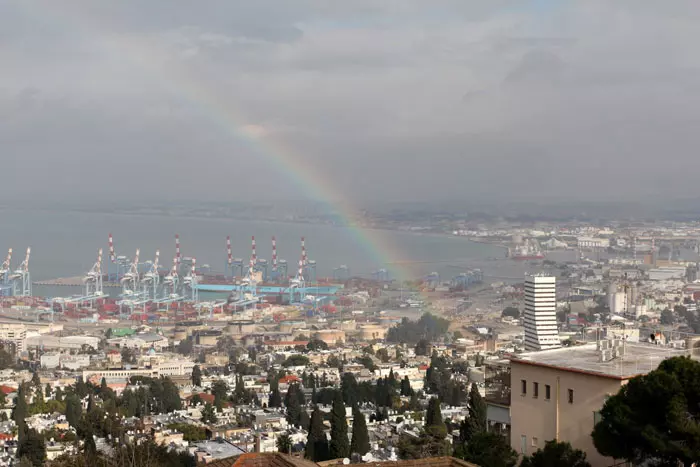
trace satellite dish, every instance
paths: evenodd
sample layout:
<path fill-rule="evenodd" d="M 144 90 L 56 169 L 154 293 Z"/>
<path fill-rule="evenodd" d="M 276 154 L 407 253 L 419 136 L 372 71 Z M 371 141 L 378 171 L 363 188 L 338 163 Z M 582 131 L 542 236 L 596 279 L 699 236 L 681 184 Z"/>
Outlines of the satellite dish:
<path fill-rule="evenodd" d="M 349 465 L 351 462 L 349 458 L 344 458 L 342 462 L 343 462 L 343 465 Z"/>

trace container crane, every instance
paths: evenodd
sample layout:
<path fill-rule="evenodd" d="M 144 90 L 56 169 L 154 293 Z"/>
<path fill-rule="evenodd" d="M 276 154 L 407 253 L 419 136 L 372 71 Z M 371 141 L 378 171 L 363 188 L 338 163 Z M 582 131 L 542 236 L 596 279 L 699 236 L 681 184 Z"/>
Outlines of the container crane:
<path fill-rule="evenodd" d="M 156 250 L 155 259 L 152 263 L 148 272 L 145 273 L 142 280 L 142 286 L 143 294 L 147 297 L 152 297 L 154 300 L 158 298 L 158 288 L 160 284 L 160 277 L 158 269 L 159 267 L 159 250 Z"/>
<path fill-rule="evenodd" d="M 308 260 L 305 245 L 305 238 L 301 236 L 302 258 L 302 263 L 303 261 L 302 269 L 306 279 L 307 280 L 312 283 L 316 282 L 316 260 Z"/>
<path fill-rule="evenodd" d="M 140 250 L 137 248 L 133 262 L 131 263 L 129 271 L 121 278 L 120 282 L 122 286 L 122 297 L 128 297 L 135 296 L 140 282 L 140 276 L 138 267 L 139 263 Z"/>
<path fill-rule="evenodd" d="M 287 261 L 283 259 L 278 260 L 277 251 L 276 236 L 272 236 L 272 267 L 271 273 L 272 279 L 283 280 L 287 278 L 288 274 L 288 268 Z"/>
<path fill-rule="evenodd" d="M 304 268 L 306 256 L 304 237 L 301 238 L 301 256 L 298 265 L 297 275 L 289 281 L 289 295 L 290 293 L 289 302 L 294 304 L 296 295 L 299 294 L 299 302 L 304 301 L 306 290 L 306 283 L 304 275 Z"/>
<path fill-rule="evenodd" d="M 252 246 L 251 255 L 249 263 L 248 270 L 245 277 L 242 278 L 241 283 L 241 291 L 244 293 L 248 293 L 251 297 L 256 297 L 257 291 L 257 279 L 256 275 L 255 266 L 257 262 L 256 247 L 255 242 L 255 238 L 253 235 L 252 240 Z"/>
<path fill-rule="evenodd" d="M 31 247 L 28 247 L 26 253 L 24 261 L 20 265 L 11 275 L 10 278 L 13 284 L 13 295 L 18 296 L 23 296 L 27 297 L 32 295 L 31 286 L 31 281 L 29 269 L 29 262 L 31 251 Z"/>
<path fill-rule="evenodd" d="M 92 297 L 92 302 L 96 298 L 104 296 L 103 287 L 102 260 L 103 250 L 100 248 L 98 252 L 97 260 L 85 277 L 82 279 L 85 284 L 85 297 L 89 298 Z"/>
<path fill-rule="evenodd" d="M 6 258 L 0 267 L 0 296 L 7 296 L 13 294 L 13 287 L 12 283 L 10 279 L 11 274 L 11 270 L 12 248 L 8 248 L 8 253 Z"/>
<path fill-rule="evenodd" d="M 191 261 L 191 267 L 190 271 L 188 275 L 184 277 L 183 281 L 183 285 L 190 289 L 190 298 L 192 302 L 197 303 L 198 301 L 197 277 L 196 272 L 196 258 L 192 256 Z"/>
<path fill-rule="evenodd" d="M 110 261 L 107 264 L 107 278 L 108 282 L 119 283 L 125 274 L 129 271 L 130 263 L 126 256 L 116 254 L 114 244 L 112 233 L 109 233 L 108 241 Z M 113 266 L 110 268 L 110 264 Z"/>
<path fill-rule="evenodd" d="M 183 301 L 184 297 L 179 293 L 180 283 L 180 278 L 178 272 L 178 260 L 176 256 L 173 259 L 173 265 L 170 271 L 163 279 L 162 297 L 154 300 L 154 303 L 158 304 L 159 309 L 161 305 L 167 305 L 171 303 Z"/>

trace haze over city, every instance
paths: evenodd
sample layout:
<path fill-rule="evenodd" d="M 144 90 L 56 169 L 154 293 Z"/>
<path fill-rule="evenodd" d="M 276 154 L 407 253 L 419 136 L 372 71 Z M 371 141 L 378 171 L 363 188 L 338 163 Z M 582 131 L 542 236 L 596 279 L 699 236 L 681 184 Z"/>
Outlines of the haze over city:
<path fill-rule="evenodd" d="M 697 27 L 700 11 L 693 1 L 486 1 L 256 1 L 189 2 L 173 0 L 103 2 L 83 1 L 60 2 L 1 0 L 0 5 L 0 53 L 4 64 L 0 76 L 0 143 L 3 165 L 0 195 L 7 200 L 29 197 L 38 200 L 178 198 L 226 201 L 278 200 L 435 201 L 449 199 L 616 199 L 693 197 L 700 195 L 695 175 L 700 165 L 695 153 L 699 140 Z M 320 182 L 333 189 L 309 189 Z"/>

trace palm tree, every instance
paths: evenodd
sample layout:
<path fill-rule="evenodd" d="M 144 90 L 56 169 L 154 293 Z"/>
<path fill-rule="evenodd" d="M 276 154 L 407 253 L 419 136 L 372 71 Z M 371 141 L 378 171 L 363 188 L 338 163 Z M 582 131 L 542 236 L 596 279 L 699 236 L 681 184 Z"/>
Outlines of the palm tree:
<path fill-rule="evenodd" d="M 276 441 L 276 445 L 279 452 L 287 454 L 291 453 L 292 444 L 292 440 L 288 434 L 283 434 L 278 436 Z"/>

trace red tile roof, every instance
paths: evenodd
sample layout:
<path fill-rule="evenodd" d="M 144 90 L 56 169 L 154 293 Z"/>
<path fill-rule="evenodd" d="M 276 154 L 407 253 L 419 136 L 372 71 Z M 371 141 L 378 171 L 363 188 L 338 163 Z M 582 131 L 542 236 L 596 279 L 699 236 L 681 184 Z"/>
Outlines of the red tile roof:
<path fill-rule="evenodd" d="M 213 404 L 215 399 L 215 396 L 211 394 L 207 393 L 199 393 L 198 395 L 204 403 L 208 403 Z M 188 401 L 192 399 L 193 398 L 195 394 L 188 396 L 187 399 Z"/>
<path fill-rule="evenodd" d="M 17 388 L 10 387 L 5 385 L 1 385 L 0 387 L 0 391 L 7 395 L 12 393 L 17 392 Z"/>
<path fill-rule="evenodd" d="M 288 384 L 302 381 L 297 376 L 293 375 L 287 375 L 285 376 L 279 380 L 279 384 Z"/>

